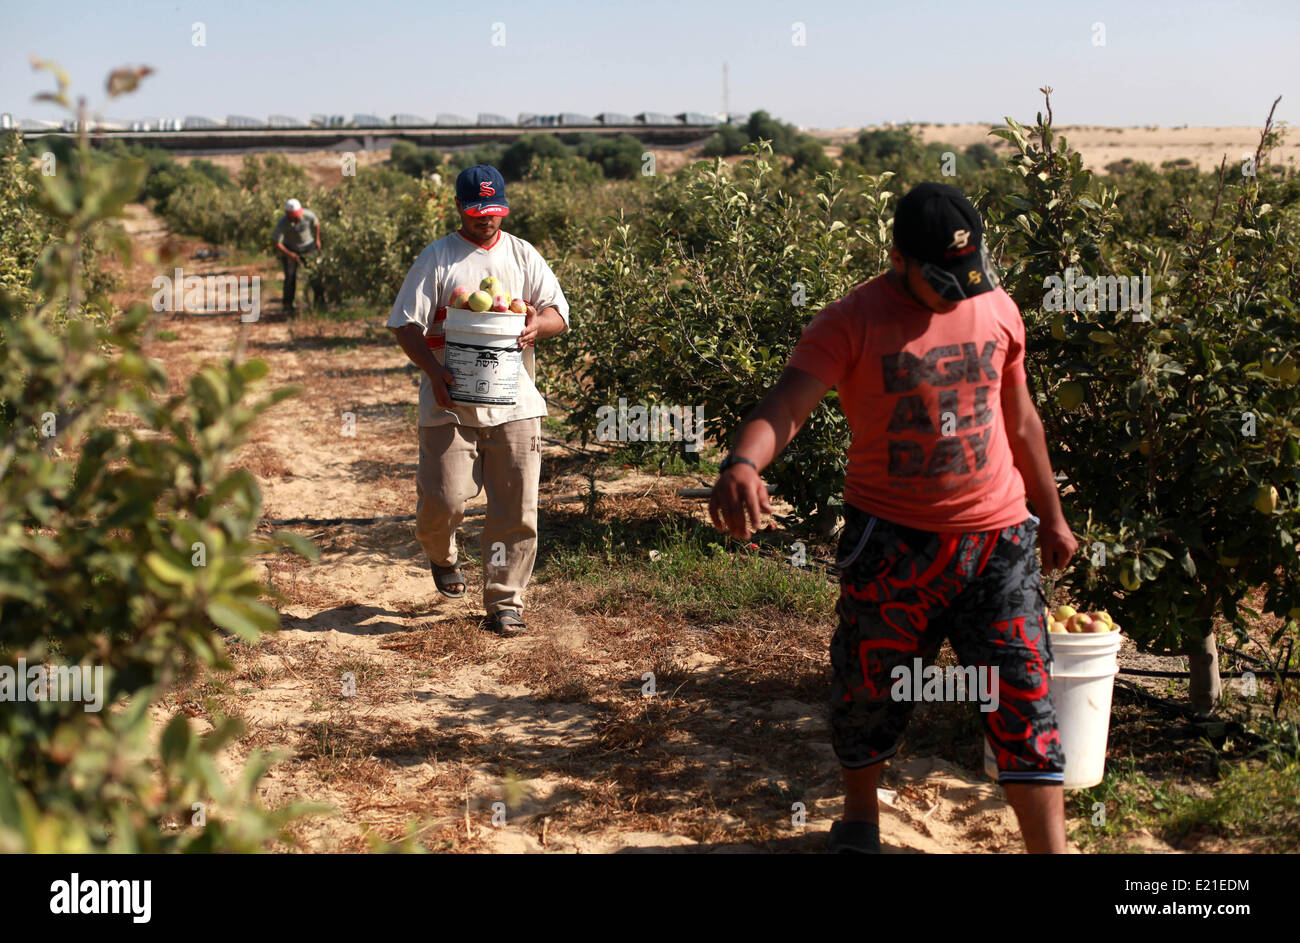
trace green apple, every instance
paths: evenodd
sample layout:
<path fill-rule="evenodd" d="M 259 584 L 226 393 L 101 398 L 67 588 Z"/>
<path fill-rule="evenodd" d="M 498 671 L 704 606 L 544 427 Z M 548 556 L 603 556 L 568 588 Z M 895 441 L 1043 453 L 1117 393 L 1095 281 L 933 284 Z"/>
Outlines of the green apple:
<path fill-rule="evenodd" d="M 1055 610 L 1054 617 L 1058 622 L 1066 623 L 1072 617 L 1076 615 L 1076 611 L 1073 607 L 1066 605 L 1061 605 Z"/>
<path fill-rule="evenodd" d="M 1049 631 L 1053 633 L 1066 633 L 1067 631 L 1065 624 L 1054 619 L 1049 626 Z"/>
<path fill-rule="evenodd" d="M 1261 513 L 1269 515 L 1273 514 L 1277 507 L 1278 501 L 1278 492 L 1275 486 L 1269 485 L 1267 487 L 1261 486 L 1258 490 L 1254 503 L 1254 507 Z"/>
<path fill-rule="evenodd" d="M 1068 411 L 1072 411 L 1083 402 L 1085 394 L 1084 387 L 1076 381 L 1068 381 L 1058 386 L 1056 397 L 1059 404 Z"/>
<path fill-rule="evenodd" d="M 492 305 L 492 296 L 486 291 L 481 290 L 473 292 L 469 297 L 468 302 L 469 309 L 476 312 L 483 312 L 489 310 Z"/>
<path fill-rule="evenodd" d="M 1236 557 L 1231 557 L 1226 554 L 1224 543 L 1221 539 L 1217 546 L 1217 561 L 1221 564 L 1230 568 L 1240 565 L 1240 558 Z"/>
<path fill-rule="evenodd" d="M 501 282 L 497 277 L 489 276 L 484 278 L 480 284 L 479 288 L 489 294 L 489 296 L 493 296 L 501 292 Z"/>

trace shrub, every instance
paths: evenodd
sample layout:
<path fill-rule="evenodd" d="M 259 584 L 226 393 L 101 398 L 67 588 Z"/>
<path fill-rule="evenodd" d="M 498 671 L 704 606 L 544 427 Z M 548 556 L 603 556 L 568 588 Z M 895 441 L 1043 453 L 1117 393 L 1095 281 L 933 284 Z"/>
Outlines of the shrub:
<path fill-rule="evenodd" d="M 319 199 L 317 189 L 309 186 L 305 171 L 278 154 L 247 156 L 234 185 L 221 168 L 199 161 L 180 171 L 180 180 L 168 194 L 160 208 L 161 214 L 175 231 L 191 234 L 210 242 L 249 250 L 270 249 L 273 229 L 283 210 L 283 201 L 294 196 L 310 208 Z"/>
<path fill-rule="evenodd" d="M 711 137 L 705 143 L 702 150 L 703 156 L 707 158 L 738 155 L 742 153 L 744 148 L 749 142 L 749 137 L 741 127 L 730 125 L 724 125 Z"/>
<path fill-rule="evenodd" d="M 769 147 L 763 146 L 733 169 L 718 161 L 698 164 L 659 184 L 652 202 L 633 223 L 623 218 L 609 220 L 609 232 L 590 250 L 590 263 L 570 268 L 568 291 L 581 302 L 573 331 L 558 338 L 554 368 L 561 389 L 576 405 L 569 419 L 587 440 L 596 436 L 599 409 L 619 402 L 703 407 L 707 434 L 723 442 L 779 376 L 804 324 L 821 306 L 840 296 L 857 280 L 848 260 L 854 234 L 836 215 L 844 190 L 836 175 L 818 176 L 812 198 L 802 201 L 783 188 Z M 767 474 L 802 516 L 831 516 L 842 487 L 847 430 L 833 394 L 817 408 L 805 429 Z"/>
<path fill-rule="evenodd" d="M 1287 355 L 1300 362 L 1300 324 L 1295 301 L 1300 267 L 1300 213 L 1272 205 L 1274 195 L 1287 197 L 1291 185 L 1270 175 L 1220 177 L 1212 201 L 1183 198 L 1170 216 L 1178 244 L 1170 247 L 1128 237 L 1115 190 L 1098 185 L 1051 126 L 1051 106 L 1032 131 L 1011 120 L 1000 134 L 1017 147 L 1006 169 L 1020 181 L 1015 193 L 988 207 L 1007 288 L 1025 315 L 1029 344 L 1027 358 L 1055 467 L 1068 475 L 1071 491 L 1063 499 L 1083 546 L 1066 583 L 1083 605 L 1110 608 L 1143 648 L 1167 651 L 1193 650 L 1210 632 L 1217 613 L 1243 632 L 1259 615 L 1240 603 L 1250 588 L 1267 586 L 1265 609 L 1285 619 L 1300 606 L 1300 430 L 1293 421 L 1300 407 L 1300 384 L 1277 375 L 1272 365 Z M 1050 311 L 1047 280 L 1071 270 L 1087 276 L 1147 275 L 1156 294 L 1150 319 L 1101 305 L 1077 311 Z M 1082 383 L 1085 402 L 1071 411 L 1055 397 L 1064 382 Z M 1281 497 L 1276 511 L 1264 515 L 1253 507 L 1259 490 L 1272 487 Z M 1267 125 L 1256 157 L 1260 166 L 1279 136 Z"/>
<path fill-rule="evenodd" d="M 570 149 L 553 134 L 524 134 L 515 139 L 504 151 L 497 166 L 507 181 L 522 180 L 529 172 L 535 159 L 546 159 L 565 158 L 570 156 Z"/>
<path fill-rule="evenodd" d="M 8 667 L 48 666 L 52 671 L 102 670 L 102 710 L 70 698 L 11 701 L 0 714 L 0 852 L 252 851 L 262 848 L 299 809 L 269 813 L 256 805 L 255 790 L 269 760 L 256 752 L 233 786 L 218 775 L 215 759 L 241 727 L 220 717 L 212 734 L 196 737 L 178 712 L 151 752 L 152 705 L 197 666 L 227 667 L 225 633 L 251 642 L 278 625 L 277 613 L 258 599 L 263 589 L 246 561 L 250 552 L 286 546 L 311 553 L 306 541 L 287 535 L 255 537 L 261 498 L 252 475 L 230 469 L 230 459 L 259 413 L 292 391 L 282 389 L 250 405 L 246 395 L 267 370 L 263 361 L 205 366 L 183 392 L 169 396 L 166 375 L 140 351 L 140 333 L 149 311 L 139 304 L 109 327 L 80 316 L 84 289 L 77 248 L 139 192 L 147 167 L 129 157 L 94 162 L 84 133 L 72 159 L 54 176 L 40 177 L 42 207 L 53 218 L 53 240 L 35 264 L 41 307 L 0 301 L 0 443 L 0 660 Z M 206 804 L 206 825 L 190 829 L 196 803 Z M 60 102 L 67 104 L 66 77 L 58 69 Z"/>
<path fill-rule="evenodd" d="M 434 173 L 441 173 L 444 169 L 441 152 L 433 148 L 420 147 L 408 141 L 400 139 L 393 141 L 387 166 L 407 175 L 418 178 L 424 178 Z"/>
<path fill-rule="evenodd" d="M 584 134 L 575 148 L 576 155 L 599 167 L 604 177 L 611 179 L 630 179 L 640 174 L 645 146 L 636 138 L 624 132 L 614 136 Z"/>
<path fill-rule="evenodd" d="M 410 266 L 423 248 L 446 231 L 441 209 L 447 205 L 440 197 L 432 200 L 417 183 L 400 172 L 384 168 L 359 168 L 356 177 L 347 177 L 341 185 L 323 191 L 314 199 L 314 208 L 327 228 L 321 253 L 312 259 L 305 273 L 306 285 L 313 304 L 337 305 L 354 299 L 391 304 Z"/>

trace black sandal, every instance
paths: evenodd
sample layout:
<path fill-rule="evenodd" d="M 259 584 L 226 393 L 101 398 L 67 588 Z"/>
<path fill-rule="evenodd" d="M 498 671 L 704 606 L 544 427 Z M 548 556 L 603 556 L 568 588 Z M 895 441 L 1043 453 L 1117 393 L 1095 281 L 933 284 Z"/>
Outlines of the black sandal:
<path fill-rule="evenodd" d="M 827 851 L 832 853 L 881 854 L 879 826 L 875 823 L 856 821 L 852 822 L 836 821 L 832 826 L 829 837 Z"/>
<path fill-rule="evenodd" d="M 523 634 L 526 630 L 526 625 L 520 618 L 517 611 L 506 609 L 490 615 L 483 622 L 484 628 L 497 634 L 508 637 Z"/>
<path fill-rule="evenodd" d="M 458 599 L 465 596 L 467 589 L 467 582 L 458 562 L 447 566 L 439 566 L 431 561 L 430 565 L 435 584 L 440 594 L 447 598 Z M 463 588 L 458 592 L 451 592 L 448 587 L 458 584 Z"/>

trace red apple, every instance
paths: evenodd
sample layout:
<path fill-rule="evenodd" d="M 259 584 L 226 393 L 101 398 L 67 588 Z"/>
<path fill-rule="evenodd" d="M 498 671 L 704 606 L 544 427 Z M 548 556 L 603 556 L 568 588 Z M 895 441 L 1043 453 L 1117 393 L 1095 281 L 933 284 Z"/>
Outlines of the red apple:
<path fill-rule="evenodd" d="M 469 295 L 472 293 L 470 289 L 464 286 L 458 286 L 454 291 L 449 306 L 451 307 L 464 309 L 467 304 Z"/>
<path fill-rule="evenodd" d="M 491 310 L 500 313 L 508 312 L 509 308 L 509 302 L 504 294 L 497 294 L 493 299 Z"/>
<path fill-rule="evenodd" d="M 516 314 L 527 314 L 527 306 L 525 300 L 516 297 L 510 304 L 510 311 Z"/>

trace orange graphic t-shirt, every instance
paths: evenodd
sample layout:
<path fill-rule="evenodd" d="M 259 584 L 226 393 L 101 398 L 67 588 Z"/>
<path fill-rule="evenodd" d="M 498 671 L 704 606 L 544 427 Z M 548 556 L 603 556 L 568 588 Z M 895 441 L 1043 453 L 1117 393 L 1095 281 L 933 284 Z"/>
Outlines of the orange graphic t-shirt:
<path fill-rule="evenodd" d="M 860 285 L 818 313 L 806 327 L 788 364 L 835 388 L 852 433 L 844 500 L 862 511 L 916 529 L 941 532 L 965 532 L 998 529 L 1024 521 L 1029 516 L 1023 479 L 1013 461 L 1001 407 L 1001 389 L 1024 384 L 1024 325 L 1018 307 L 1001 288 L 962 301 L 948 314 L 931 312 L 882 275 Z"/>

